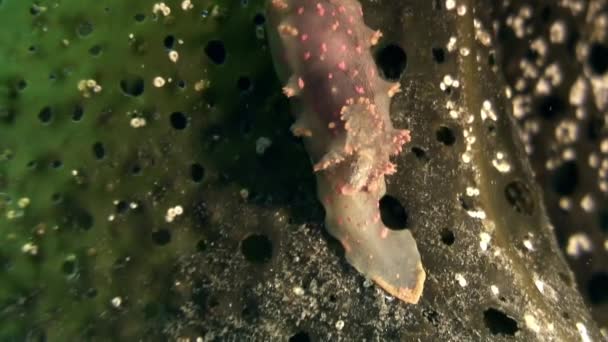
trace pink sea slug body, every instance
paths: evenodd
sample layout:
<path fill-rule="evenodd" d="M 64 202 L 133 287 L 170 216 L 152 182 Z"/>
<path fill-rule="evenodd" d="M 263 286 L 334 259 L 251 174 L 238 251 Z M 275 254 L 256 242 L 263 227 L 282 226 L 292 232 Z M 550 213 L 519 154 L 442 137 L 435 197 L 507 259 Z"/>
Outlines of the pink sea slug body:
<path fill-rule="evenodd" d="M 380 217 L 379 200 L 385 193 L 385 176 L 395 172 L 396 168 L 389 158 L 401 152 L 402 146 L 410 140 L 409 131 L 394 128 L 389 116 L 390 98 L 399 91 L 399 83 L 391 83 L 380 79 L 370 49 L 381 37 L 381 33 L 365 26 L 361 5 L 355 0 L 269 0 L 268 17 L 269 40 L 279 78 L 286 83 L 282 91 L 290 99 L 295 120 L 291 130 L 294 134 L 302 137 L 317 176 L 317 191 L 326 213 L 326 227 L 331 234 L 341 241 L 348 261 L 360 272 L 373 280 L 386 291 L 408 303 L 417 303 L 422 293 L 425 275 L 415 241 L 408 230 L 391 230 L 384 225 Z"/>

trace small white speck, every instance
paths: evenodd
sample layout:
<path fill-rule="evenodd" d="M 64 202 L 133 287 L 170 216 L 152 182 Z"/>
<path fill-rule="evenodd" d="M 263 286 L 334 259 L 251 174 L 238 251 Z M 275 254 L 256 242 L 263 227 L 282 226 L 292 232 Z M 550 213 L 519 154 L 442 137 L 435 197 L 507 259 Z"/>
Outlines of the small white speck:
<path fill-rule="evenodd" d="M 467 214 L 472 217 L 475 218 L 480 219 L 482 220 L 486 218 L 486 212 L 480 209 L 478 210 L 471 210 L 467 211 Z"/>
<path fill-rule="evenodd" d="M 485 232 L 481 232 L 480 235 L 480 242 L 479 244 L 482 251 L 486 251 L 488 249 L 491 239 L 491 235 Z"/>
<path fill-rule="evenodd" d="M 111 303 L 113 307 L 118 308 L 121 306 L 122 302 L 122 301 L 121 297 L 114 297 L 113 299 L 112 297 Z"/>
<path fill-rule="evenodd" d="M 583 210 L 588 213 L 593 212 L 595 208 L 595 202 L 591 194 L 586 194 L 581 200 L 580 205 Z"/>
<path fill-rule="evenodd" d="M 21 249 L 23 253 L 31 255 L 37 255 L 38 253 L 38 246 L 30 242 L 29 242 L 25 244 L 24 244 Z"/>
<path fill-rule="evenodd" d="M 581 254 L 589 252 L 592 250 L 592 245 L 590 240 L 586 234 L 582 233 L 576 233 L 569 238 L 566 250 L 568 255 L 575 258 L 580 256 Z"/>
<path fill-rule="evenodd" d="M 446 47 L 449 52 L 453 52 L 454 51 L 456 47 L 457 39 L 456 37 L 452 36 L 449 40 Z"/>
<path fill-rule="evenodd" d="M 166 82 L 164 78 L 160 76 L 156 76 L 153 81 L 153 85 L 158 88 L 162 87 L 164 86 Z"/>
<path fill-rule="evenodd" d="M 466 195 L 470 197 L 479 196 L 480 192 L 481 191 L 477 188 L 471 187 L 467 187 L 466 190 Z"/>
<path fill-rule="evenodd" d="M 166 3 L 162 2 L 154 4 L 152 12 L 156 14 L 160 13 L 164 16 L 168 16 L 171 12 L 171 11 L 170 7 L 165 4 Z"/>
<path fill-rule="evenodd" d="M 492 293 L 496 296 L 499 294 L 499 290 L 497 286 L 495 285 L 491 285 L 490 288 Z"/>
<path fill-rule="evenodd" d="M 576 325 L 578 331 L 580 335 L 583 342 L 590 342 L 592 341 L 588 334 L 586 326 L 582 323 L 581 322 L 577 322 Z"/>
<path fill-rule="evenodd" d="M 459 5 L 457 9 L 457 14 L 460 16 L 464 16 L 466 14 L 467 10 L 467 9 L 466 5 Z"/>
<path fill-rule="evenodd" d="M 534 251 L 534 247 L 530 239 L 524 239 L 523 244 L 526 249 L 530 251 Z"/>
<path fill-rule="evenodd" d="M 335 324 L 335 326 L 337 330 L 341 330 L 343 329 L 345 324 L 343 320 L 338 320 Z"/>
<path fill-rule="evenodd" d="M 455 278 L 458 282 L 461 287 L 466 287 L 468 283 L 467 282 L 463 275 L 459 273 L 458 272 L 455 276 Z"/>
<path fill-rule="evenodd" d="M 168 54 L 170 60 L 175 63 L 178 61 L 179 55 L 177 51 L 173 50 L 171 50 Z"/>
<path fill-rule="evenodd" d="M 303 288 L 299 286 L 297 286 L 293 288 L 293 293 L 298 296 L 300 296 L 304 295 L 305 292 Z"/>
<path fill-rule="evenodd" d="M 454 0 L 446 0 L 445 3 L 446 9 L 449 10 L 453 10 L 456 6 L 456 1 Z"/>
<path fill-rule="evenodd" d="M 526 325 L 528 328 L 536 333 L 539 333 L 541 328 L 537 321 L 535 317 L 530 314 L 526 314 L 525 313 L 524 318 Z"/>
<path fill-rule="evenodd" d="M 261 137 L 257 139 L 256 144 L 256 153 L 260 155 L 264 154 L 264 153 L 267 148 L 271 146 L 272 142 L 269 138 L 263 137 Z"/>
<path fill-rule="evenodd" d="M 194 7 L 191 1 L 192 0 L 183 0 L 181 4 L 181 6 L 182 10 L 186 11 L 192 9 Z"/>
<path fill-rule="evenodd" d="M 545 286 L 544 282 L 538 279 L 535 279 L 534 282 L 536 287 L 540 293 L 544 293 L 544 286 Z"/>

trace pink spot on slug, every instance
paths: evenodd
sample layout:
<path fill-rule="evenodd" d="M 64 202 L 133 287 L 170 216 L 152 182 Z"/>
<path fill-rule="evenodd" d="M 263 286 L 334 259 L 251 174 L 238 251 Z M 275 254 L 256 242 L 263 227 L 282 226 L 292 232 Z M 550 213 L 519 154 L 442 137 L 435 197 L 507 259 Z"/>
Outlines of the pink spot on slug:
<path fill-rule="evenodd" d="M 321 51 L 324 53 L 328 52 L 327 51 L 327 47 L 326 43 L 322 43 L 321 46 Z"/>
<path fill-rule="evenodd" d="M 303 8 L 302 6 L 298 8 L 297 13 L 298 15 L 302 15 L 304 11 L 304 6 Z"/>
<path fill-rule="evenodd" d="M 363 87 L 361 86 L 355 86 L 355 88 L 356 92 L 360 94 L 364 94 L 365 92 Z"/>
<path fill-rule="evenodd" d="M 331 79 L 329 80 L 333 79 L 333 73 L 328 73 L 328 79 Z"/>
<path fill-rule="evenodd" d="M 344 61 L 341 61 L 340 63 L 339 61 L 338 68 L 344 71 L 346 70 L 346 63 Z"/>
<path fill-rule="evenodd" d="M 306 60 L 310 59 L 311 55 L 312 54 L 308 51 L 304 53 L 304 60 Z"/>
<path fill-rule="evenodd" d="M 319 15 L 320 16 L 324 16 L 325 12 L 325 10 L 323 6 L 319 3 L 316 4 L 317 11 Z"/>
<path fill-rule="evenodd" d="M 300 89 L 303 89 L 304 87 L 304 82 L 302 78 L 298 78 L 298 85 Z"/>
<path fill-rule="evenodd" d="M 385 239 L 388 235 L 388 228 L 384 227 L 383 227 L 380 233 L 380 237 L 383 239 Z"/>
<path fill-rule="evenodd" d="M 301 40 L 304 41 L 308 40 L 308 36 L 309 38 L 308 34 L 302 34 L 301 36 Z"/>

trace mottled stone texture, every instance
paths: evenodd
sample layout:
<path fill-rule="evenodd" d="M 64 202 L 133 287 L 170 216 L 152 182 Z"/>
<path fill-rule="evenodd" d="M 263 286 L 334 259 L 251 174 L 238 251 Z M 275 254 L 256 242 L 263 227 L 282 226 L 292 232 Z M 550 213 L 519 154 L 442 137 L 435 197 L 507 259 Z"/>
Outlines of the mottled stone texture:
<path fill-rule="evenodd" d="M 517 71 L 508 67 L 511 56 L 530 39 L 509 40 L 519 29 L 501 30 L 518 7 L 491 7 L 488 2 L 442 1 L 363 1 L 364 23 L 384 34 L 372 51 L 384 80 L 400 83 L 402 91 L 393 96 L 389 112 L 394 127 L 411 131 L 411 140 L 394 160 L 397 172 L 386 179 L 386 194 L 380 201 L 383 224 L 396 231 L 414 234 L 427 275 L 423 296 L 415 306 L 391 297 L 349 265 L 339 242 L 326 233 L 323 208 L 316 196 L 314 172 L 301 138 L 292 137 L 290 107 L 275 76 L 266 36 L 263 1 L 166 3 L 171 9 L 142 0 L 91 2 L 69 1 L 51 2 L 0 1 L 0 51 L 3 58 L 0 79 L 0 340 L 98 341 L 113 340 L 141 340 L 370 341 L 572 341 L 601 340 L 601 334 L 585 306 L 548 223 L 540 187 L 535 183 L 519 132 L 510 115 L 517 95 L 535 90 L 516 90 Z M 576 60 L 590 70 L 588 98 L 601 94 L 604 64 L 589 56 L 602 55 L 603 40 Z M 600 42 L 597 16 L 585 16 L 568 25 L 579 28 L 580 36 Z M 550 115 L 566 94 L 560 93 L 539 107 Z M 532 155 L 538 181 L 544 186 L 543 157 Z M 602 303 L 603 291 L 585 292 L 591 303 Z M 567 218 L 575 213 L 553 217 L 556 227 L 564 227 Z M 603 122 L 591 125 L 593 134 L 605 134 Z M 538 150 L 549 138 L 529 141 Z M 548 18 L 562 12 L 551 2 Z M 554 197 L 545 186 L 550 211 Z M 505 84 L 511 84 L 511 99 L 506 98 Z M 558 57 L 573 60 L 565 52 Z"/>

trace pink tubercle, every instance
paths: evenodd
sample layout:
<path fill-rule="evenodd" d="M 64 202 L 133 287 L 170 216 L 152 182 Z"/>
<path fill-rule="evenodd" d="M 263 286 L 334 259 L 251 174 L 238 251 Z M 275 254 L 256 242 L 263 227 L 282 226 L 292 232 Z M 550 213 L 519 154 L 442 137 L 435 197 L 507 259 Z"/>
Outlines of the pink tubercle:
<path fill-rule="evenodd" d="M 320 16 L 324 16 L 325 12 L 325 10 L 323 6 L 321 5 L 323 4 L 317 3 L 316 5 L 317 11 L 319 15 Z"/>
<path fill-rule="evenodd" d="M 304 82 L 302 78 L 298 78 L 298 87 L 301 89 L 305 88 L 304 87 Z"/>
<path fill-rule="evenodd" d="M 364 94 L 365 92 L 364 88 L 361 86 L 355 86 L 355 88 L 356 92 L 360 94 Z"/>
<path fill-rule="evenodd" d="M 311 55 L 310 51 L 308 51 L 304 53 L 304 60 L 306 60 L 310 59 Z"/>
<path fill-rule="evenodd" d="M 305 41 L 308 40 L 309 37 L 308 34 L 302 34 L 301 37 L 301 41 Z"/>
<path fill-rule="evenodd" d="M 297 9 L 297 13 L 298 15 L 302 15 L 304 12 L 304 7 L 302 6 Z"/>
<path fill-rule="evenodd" d="M 327 51 L 327 45 L 326 43 L 322 43 L 321 46 L 321 51 L 324 53 L 328 52 Z"/>
<path fill-rule="evenodd" d="M 345 61 L 342 61 L 338 63 L 338 68 L 341 70 L 346 71 L 347 68 L 346 65 Z"/>

